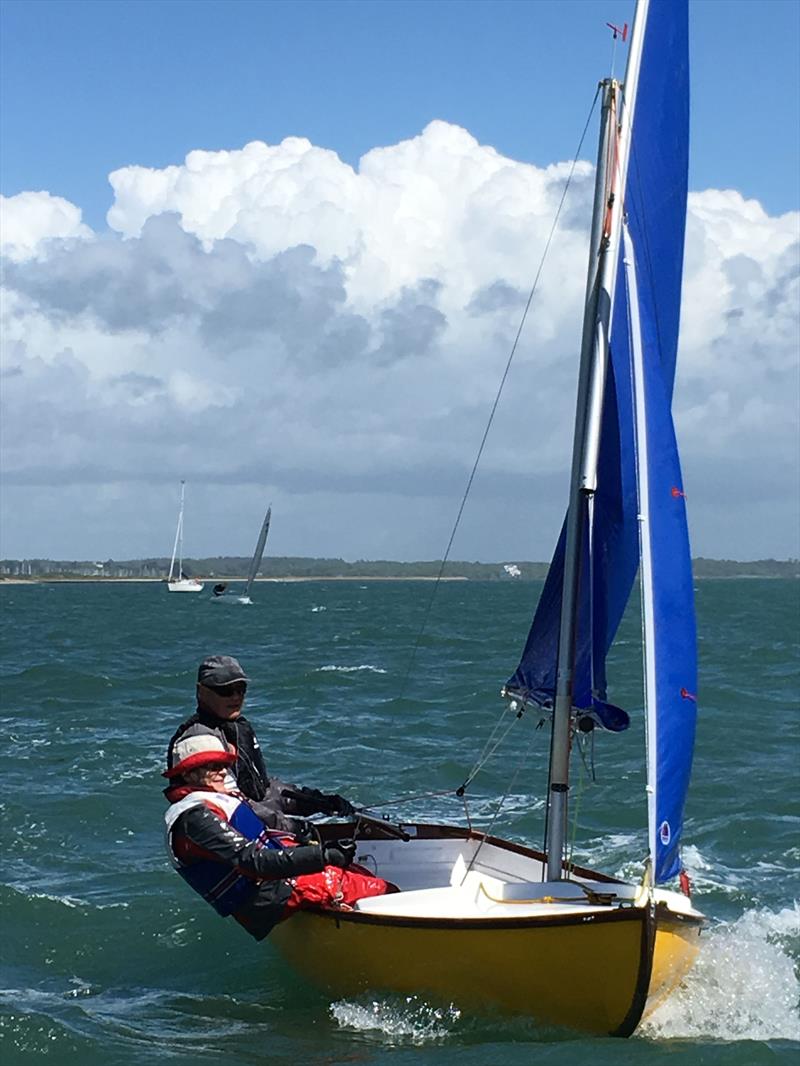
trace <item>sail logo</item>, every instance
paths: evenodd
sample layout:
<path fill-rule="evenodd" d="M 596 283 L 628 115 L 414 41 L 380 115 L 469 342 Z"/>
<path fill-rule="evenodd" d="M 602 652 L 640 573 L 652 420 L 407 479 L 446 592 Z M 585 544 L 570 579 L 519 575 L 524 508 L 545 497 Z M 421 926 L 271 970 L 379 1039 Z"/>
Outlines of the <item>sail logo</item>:
<path fill-rule="evenodd" d="M 665 819 L 662 823 L 659 830 L 659 838 L 663 846 L 668 846 L 671 840 L 671 831 L 669 823 Z"/>

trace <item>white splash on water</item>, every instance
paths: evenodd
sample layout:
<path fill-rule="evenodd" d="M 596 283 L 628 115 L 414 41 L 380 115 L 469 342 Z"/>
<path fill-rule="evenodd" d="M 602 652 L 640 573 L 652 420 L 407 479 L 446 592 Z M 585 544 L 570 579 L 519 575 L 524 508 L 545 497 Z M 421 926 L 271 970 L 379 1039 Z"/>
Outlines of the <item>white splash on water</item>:
<path fill-rule="evenodd" d="M 701 950 L 697 962 L 679 989 L 644 1022 L 639 1031 L 641 1035 L 658 1039 L 713 1039 L 725 1041 L 752 1040 L 800 1040 L 800 984 L 794 961 L 800 953 L 800 908 L 796 901 L 794 906 L 775 912 L 765 909 L 749 910 L 734 922 L 717 925 L 701 938 Z"/>
<path fill-rule="evenodd" d="M 61 993 L 64 999 L 88 997 L 96 994 L 96 991 L 90 983 L 78 976 L 73 976 L 69 978 L 69 984 L 73 987 Z"/>
<path fill-rule="evenodd" d="M 120 901 L 109 903 L 97 903 L 69 895 L 61 895 L 43 892 L 28 892 L 18 886 L 9 886 L 12 891 L 24 896 L 29 900 L 44 900 L 62 905 L 70 909 L 88 909 L 100 911 L 119 909 L 127 909 L 130 904 L 126 901 Z"/>
<path fill-rule="evenodd" d="M 699 896 L 712 892 L 732 897 L 740 897 L 752 883 L 752 870 L 738 871 L 718 861 L 707 861 L 695 845 L 688 845 L 683 848 L 682 855 L 684 863 L 694 889 Z"/>
<path fill-rule="evenodd" d="M 392 1038 L 401 1038 L 416 1045 L 444 1039 L 451 1034 L 453 1026 L 461 1016 L 461 1012 L 452 1005 L 448 1007 L 434 1007 L 415 996 L 403 998 L 376 999 L 367 1003 L 345 1000 L 333 1003 L 329 1009 L 331 1016 L 341 1028 L 364 1032 L 374 1031 Z"/>
<path fill-rule="evenodd" d="M 381 674 L 385 674 L 388 672 L 384 669 L 370 664 L 363 664 L 356 666 L 350 666 L 328 665 L 318 668 L 317 672 L 328 672 L 351 673 L 365 671 Z"/>

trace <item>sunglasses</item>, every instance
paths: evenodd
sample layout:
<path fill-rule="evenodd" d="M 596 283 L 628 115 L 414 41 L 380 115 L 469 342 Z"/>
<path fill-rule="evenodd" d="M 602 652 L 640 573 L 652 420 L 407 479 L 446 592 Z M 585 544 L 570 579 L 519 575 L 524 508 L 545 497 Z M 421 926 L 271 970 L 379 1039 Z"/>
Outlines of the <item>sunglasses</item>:
<path fill-rule="evenodd" d="M 205 687 L 219 696 L 224 697 L 235 695 L 240 695 L 244 696 L 247 690 L 247 686 L 246 682 L 236 682 L 220 686 L 206 685 Z"/>

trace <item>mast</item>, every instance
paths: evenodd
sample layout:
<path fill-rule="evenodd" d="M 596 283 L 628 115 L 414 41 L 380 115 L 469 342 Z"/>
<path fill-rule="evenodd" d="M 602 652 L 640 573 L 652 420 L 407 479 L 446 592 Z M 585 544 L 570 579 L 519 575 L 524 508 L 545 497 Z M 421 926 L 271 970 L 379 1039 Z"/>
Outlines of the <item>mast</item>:
<path fill-rule="evenodd" d="M 179 548 L 178 571 L 178 575 L 179 581 L 183 579 L 182 555 L 183 545 L 183 531 L 184 507 L 185 481 L 181 480 L 181 497 L 179 519 Z"/>
<path fill-rule="evenodd" d="M 636 90 L 649 4 L 649 0 L 638 0 L 636 9 L 626 73 L 624 111 L 620 122 L 621 86 L 614 78 L 603 81 L 603 103 L 582 339 L 567 523 L 556 687 L 550 757 L 547 832 L 547 880 L 561 880 L 567 828 L 571 716 L 572 712 L 578 603 L 584 540 L 590 533 L 592 504 L 597 485 L 597 467 L 608 356 L 608 346 L 619 251 L 621 223 Z"/>
<path fill-rule="evenodd" d="M 177 554 L 178 560 L 178 580 L 182 579 L 182 535 L 184 504 L 185 481 L 181 480 L 181 486 L 180 507 L 178 520 L 169 573 L 168 577 L 168 581 L 172 581 L 175 562 Z"/>

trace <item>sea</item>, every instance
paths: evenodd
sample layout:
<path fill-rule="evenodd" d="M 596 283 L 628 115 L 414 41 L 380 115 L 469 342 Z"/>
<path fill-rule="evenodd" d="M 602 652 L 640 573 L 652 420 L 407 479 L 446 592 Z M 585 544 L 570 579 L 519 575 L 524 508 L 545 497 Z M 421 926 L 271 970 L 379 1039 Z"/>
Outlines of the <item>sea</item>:
<path fill-rule="evenodd" d="M 6 1066 L 41 1063 L 87 1066 L 296 1066 L 444 1066 L 615 1064 L 749 1066 L 800 1062 L 798 868 L 800 864 L 798 746 L 800 580 L 734 579 L 696 582 L 700 667 L 698 740 L 686 815 L 684 857 L 696 906 L 709 917 L 699 961 L 677 992 L 626 1041 L 546 1030 L 529 1018 L 482 1013 L 451 1003 L 374 992 L 336 998 L 296 976 L 272 948 L 214 913 L 168 866 L 163 841 L 164 748 L 176 725 L 193 711 L 196 665 L 209 653 L 235 654 L 251 678 L 245 711 L 258 731 L 270 771 L 288 781 L 337 792 L 391 820 L 465 821 L 538 848 L 542 841 L 548 726 L 527 715 L 507 731 L 499 691 L 516 666 L 540 587 L 528 582 L 302 581 L 257 583 L 250 604 L 212 600 L 210 583 L 201 595 L 168 594 L 163 583 L 0 583 L 2 802 L 0 1061 Z M 599 736 L 573 759 L 570 845 L 575 862 L 627 877 L 641 877 L 646 841 L 639 622 L 628 614 L 609 660 L 610 698 L 633 716 L 628 733 Z M 478 765 L 465 805 L 455 792 Z"/>

